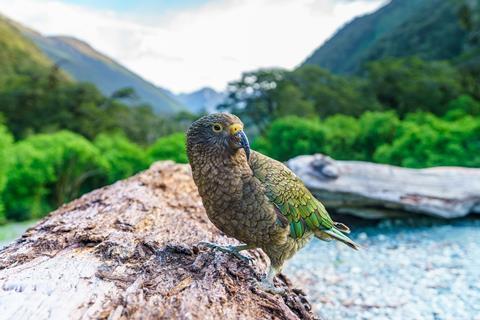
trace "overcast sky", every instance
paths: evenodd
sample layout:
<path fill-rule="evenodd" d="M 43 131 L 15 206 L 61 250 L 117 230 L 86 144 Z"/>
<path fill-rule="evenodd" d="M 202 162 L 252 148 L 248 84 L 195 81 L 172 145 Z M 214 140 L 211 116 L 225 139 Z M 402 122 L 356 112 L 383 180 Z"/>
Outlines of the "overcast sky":
<path fill-rule="evenodd" d="M 341 26 L 356 16 L 370 12 L 387 2 L 387 0 L 172 0 L 119 1 L 115 0 L 0 0 L 0 12 L 46 35 L 70 35 L 85 41 L 101 52 L 106 54 L 153 83 L 178 93 L 191 91 L 207 86 L 221 90 L 225 88 L 228 81 L 238 79 L 241 73 L 263 67 L 280 67 L 291 69 L 298 65 Z"/>

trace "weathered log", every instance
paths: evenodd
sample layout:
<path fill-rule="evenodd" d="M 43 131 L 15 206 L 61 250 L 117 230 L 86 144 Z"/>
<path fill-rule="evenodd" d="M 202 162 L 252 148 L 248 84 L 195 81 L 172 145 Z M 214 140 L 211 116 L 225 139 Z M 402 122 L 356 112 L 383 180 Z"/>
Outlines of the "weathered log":
<path fill-rule="evenodd" d="M 212 251 L 197 245 L 202 240 L 224 243 L 236 242 L 225 236 L 208 221 L 187 166 L 163 162 L 136 176 L 90 193 L 58 209 L 29 230 L 18 240 L 0 251 L 0 318 L 6 319 L 314 319 L 309 304 L 301 290 L 293 289 L 285 276 L 277 277 L 276 284 L 288 290 L 286 297 L 275 296 L 256 289 L 254 283 L 265 271 L 266 257 L 261 251 L 253 250 L 248 252 L 254 259 L 253 266 L 226 254 Z"/>
<path fill-rule="evenodd" d="M 337 161 L 320 154 L 312 156 L 300 156 L 288 161 L 287 165 L 304 181 L 313 194 L 324 202 L 327 207 L 337 212 L 350 214 L 366 218 L 378 218 L 398 216 L 404 216 L 412 213 L 428 215 L 443 218 L 454 218 L 461 217 L 474 213 L 480 213 L 480 169 L 453 167 L 440 167 L 424 169 L 409 169 L 386 165 L 355 161 Z"/>

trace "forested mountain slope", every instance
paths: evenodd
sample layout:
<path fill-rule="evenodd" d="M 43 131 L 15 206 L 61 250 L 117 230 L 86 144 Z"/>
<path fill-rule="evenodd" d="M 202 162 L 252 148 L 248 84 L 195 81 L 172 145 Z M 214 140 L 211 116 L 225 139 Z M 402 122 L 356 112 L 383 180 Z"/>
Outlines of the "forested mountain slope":
<path fill-rule="evenodd" d="M 387 57 L 402 57 L 414 55 L 427 60 L 438 60 L 451 59 L 460 55 L 466 47 L 469 38 L 469 34 L 463 23 L 460 15 L 463 1 L 445 0 L 393 0 L 375 12 L 355 19 L 343 27 L 330 39 L 321 46 L 303 64 L 313 64 L 327 69 L 335 73 L 356 73 L 367 62 L 381 59 Z"/>
<path fill-rule="evenodd" d="M 51 61 L 30 41 L 24 37 L 22 35 L 19 29 L 6 18 L 0 15 L 0 77 L 5 77 L 11 75 L 11 74 L 24 73 L 31 69 L 41 70 L 50 68 L 52 65 Z"/>

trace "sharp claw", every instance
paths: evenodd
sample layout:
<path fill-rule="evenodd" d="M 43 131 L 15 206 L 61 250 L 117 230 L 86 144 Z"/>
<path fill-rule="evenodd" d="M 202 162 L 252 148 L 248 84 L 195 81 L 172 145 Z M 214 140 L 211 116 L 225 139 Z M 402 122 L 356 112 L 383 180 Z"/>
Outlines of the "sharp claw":
<path fill-rule="evenodd" d="M 210 242 L 209 242 L 202 241 L 197 244 L 202 245 L 203 245 L 214 250 L 217 250 L 226 253 L 230 254 L 245 262 L 249 264 L 253 262 L 253 258 L 243 255 L 237 250 L 235 246 L 229 245 L 224 246 L 215 244 Z"/>

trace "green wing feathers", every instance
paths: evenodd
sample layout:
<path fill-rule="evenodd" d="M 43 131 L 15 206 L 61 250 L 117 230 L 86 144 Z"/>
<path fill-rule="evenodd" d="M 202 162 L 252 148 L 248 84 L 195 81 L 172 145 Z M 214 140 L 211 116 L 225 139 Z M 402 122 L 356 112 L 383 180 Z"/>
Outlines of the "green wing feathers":
<path fill-rule="evenodd" d="M 251 158 L 250 165 L 254 174 L 262 183 L 265 188 L 266 194 L 269 199 L 288 220 L 290 231 L 290 236 L 294 238 L 301 238 L 307 231 L 311 231 L 319 238 L 323 240 L 333 239 L 338 240 L 357 250 L 358 246 L 343 233 L 349 233 L 350 231 L 346 225 L 333 221 L 325 208 L 310 192 L 304 185 L 302 181 L 285 166 L 281 163 L 256 152 L 253 152 Z"/>
<path fill-rule="evenodd" d="M 273 201 L 282 214 L 287 217 L 290 226 L 291 236 L 295 238 L 299 238 L 302 237 L 307 229 L 312 230 L 327 230 L 333 227 L 334 223 L 321 203 L 312 196 L 308 194 L 287 194 L 282 198 L 276 197 Z M 267 195 L 272 193 L 270 190 Z M 269 196 L 270 200 L 274 197 Z"/>

